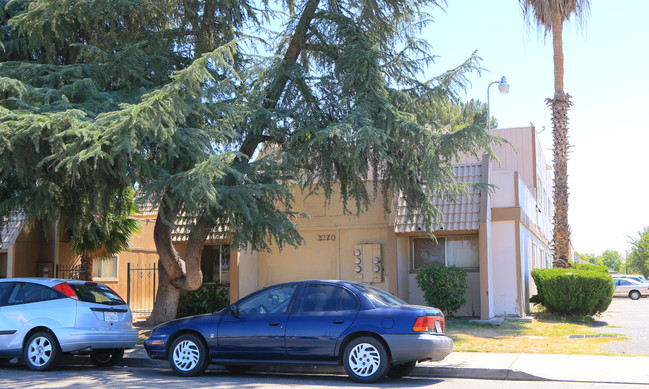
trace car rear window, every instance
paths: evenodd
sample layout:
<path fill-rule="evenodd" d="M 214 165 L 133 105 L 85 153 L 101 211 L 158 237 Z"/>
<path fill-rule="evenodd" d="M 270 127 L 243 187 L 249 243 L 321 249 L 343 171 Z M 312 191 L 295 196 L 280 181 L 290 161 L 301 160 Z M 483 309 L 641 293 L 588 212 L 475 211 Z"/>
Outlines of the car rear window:
<path fill-rule="evenodd" d="M 110 305 L 122 305 L 126 304 L 120 296 L 107 286 L 98 284 L 77 284 L 71 283 L 70 285 L 77 294 L 80 300 L 80 301 Z"/>
<path fill-rule="evenodd" d="M 363 284 L 356 283 L 352 285 L 361 291 L 372 302 L 375 307 L 383 307 L 390 306 L 407 305 L 406 302 L 378 288 L 371 286 Z"/>

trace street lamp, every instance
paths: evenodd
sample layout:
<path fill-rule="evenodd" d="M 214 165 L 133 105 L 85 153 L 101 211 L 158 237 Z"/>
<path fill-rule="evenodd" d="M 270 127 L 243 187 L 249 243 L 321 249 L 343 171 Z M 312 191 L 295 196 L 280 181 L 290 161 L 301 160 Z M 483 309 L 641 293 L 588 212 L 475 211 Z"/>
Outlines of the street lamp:
<path fill-rule="evenodd" d="M 505 76 L 502 76 L 501 80 L 492 82 L 488 85 L 487 92 L 488 115 L 487 119 L 488 129 L 488 135 L 491 136 L 490 125 L 491 125 L 490 114 L 490 99 L 489 88 L 494 84 L 499 84 L 498 88 L 501 94 L 505 94 L 509 93 L 509 91 L 510 85 L 508 84 Z"/>

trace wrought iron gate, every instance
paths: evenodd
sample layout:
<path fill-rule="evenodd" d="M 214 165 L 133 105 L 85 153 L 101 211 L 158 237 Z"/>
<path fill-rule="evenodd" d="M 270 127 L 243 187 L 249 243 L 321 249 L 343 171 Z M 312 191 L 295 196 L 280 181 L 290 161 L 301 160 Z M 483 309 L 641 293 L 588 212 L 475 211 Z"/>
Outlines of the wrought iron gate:
<path fill-rule="evenodd" d="M 147 265 L 134 265 L 127 263 L 127 302 L 132 312 L 134 317 L 145 317 L 150 315 L 155 301 L 155 297 L 157 290 L 157 281 L 158 271 L 157 264 Z"/>

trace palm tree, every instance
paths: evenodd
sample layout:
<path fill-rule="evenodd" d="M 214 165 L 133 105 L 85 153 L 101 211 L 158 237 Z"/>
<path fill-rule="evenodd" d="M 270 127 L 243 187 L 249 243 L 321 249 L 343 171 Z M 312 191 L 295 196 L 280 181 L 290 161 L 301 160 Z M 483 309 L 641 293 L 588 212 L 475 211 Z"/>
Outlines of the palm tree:
<path fill-rule="evenodd" d="M 568 129 L 568 110 L 572 104 L 570 100 L 571 96 L 563 90 L 564 63 L 563 52 L 562 32 L 563 22 L 568 21 L 573 14 L 581 22 L 589 10 L 591 0 L 519 0 L 525 17 L 530 24 L 534 23 L 546 35 L 552 33 L 554 65 L 554 97 L 546 99 L 546 103 L 550 106 L 552 113 L 553 135 L 554 191 L 554 228 L 553 233 L 554 267 L 570 267 L 569 259 L 570 255 L 570 230 L 568 222 L 568 182 L 567 165 L 569 144 L 567 135 Z"/>
<path fill-rule="evenodd" d="M 86 221 L 82 226 L 78 226 L 71 231 L 71 248 L 74 253 L 80 257 L 80 277 L 92 282 L 92 277 L 93 263 L 95 259 L 107 258 L 129 248 L 130 244 L 130 237 L 141 230 L 141 226 L 138 220 L 130 216 L 137 212 L 137 206 L 130 200 L 126 208 L 127 214 L 111 214 L 103 218 L 94 218 L 91 222 Z"/>

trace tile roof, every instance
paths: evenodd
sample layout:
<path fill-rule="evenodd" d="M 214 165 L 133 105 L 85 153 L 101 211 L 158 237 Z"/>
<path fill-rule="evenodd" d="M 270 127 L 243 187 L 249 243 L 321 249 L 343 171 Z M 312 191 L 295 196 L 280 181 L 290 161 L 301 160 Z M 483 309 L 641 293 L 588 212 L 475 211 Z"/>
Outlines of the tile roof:
<path fill-rule="evenodd" d="M 442 213 L 442 225 L 437 225 L 436 230 L 453 231 L 475 230 L 479 229 L 480 217 L 481 190 L 475 188 L 469 189 L 470 196 L 463 196 L 454 200 L 443 199 L 438 197 L 434 197 L 433 201 L 436 206 Z M 416 213 L 412 213 L 406 208 L 405 201 L 400 195 L 397 205 L 397 213 L 395 223 L 395 233 L 403 233 L 425 231 L 422 217 Z M 458 182 L 475 183 L 483 182 L 482 177 L 482 164 L 478 163 L 470 164 L 459 164 L 452 166 Z"/>
<path fill-rule="evenodd" d="M 26 220 L 24 213 L 20 212 L 11 212 L 10 214 L 4 217 L 0 221 L 0 250 L 7 250 L 10 246 L 14 244 L 19 235 L 22 230 Z"/>
<path fill-rule="evenodd" d="M 172 233 L 172 241 L 177 242 L 187 241 L 191 232 L 191 228 L 195 222 L 195 218 L 187 216 L 184 213 L 177 218 L 175 227 Z M 158 211 L 158 205 L 147 201 L 140 201 L 138 204 L 138 212 L 142 215 L 157 215 Z M 218 231 L 216 225 L 213 230 L 208 234 L 207 241 L 220 241 L 230 239 L 230 234 L 222 230 Z"/>
<path fill-rule="evenodd" d="M 174 229 L 172 232 L 172 241 L 178 242 L 181 241 L 187 241 L 191 232 L 191 228 L 196 220 L 195 218 L 182 215 L 176 220 L 176 224 Z M 215 226 L 208 235 L 206 239 L 208 241 L 221 241 L 229 239 L 231 234 L 230 234 L 223 230 L 224 227 Z"/>

